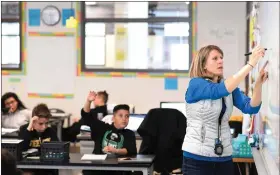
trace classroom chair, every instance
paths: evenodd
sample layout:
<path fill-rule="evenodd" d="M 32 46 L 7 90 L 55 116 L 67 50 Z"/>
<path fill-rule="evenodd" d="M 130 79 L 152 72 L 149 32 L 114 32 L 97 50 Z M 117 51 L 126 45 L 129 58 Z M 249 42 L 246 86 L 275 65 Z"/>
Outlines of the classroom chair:
<path fill-rule="evenodd" d="M 176 109 L 162 108 L 156 108 L 150 110 L 141 124 L 137 130 L 137 131 L 142 138 L 142 142 L 140 147 L 139 154 L 155 154 L 154 171 L 163 175 L 168 174 L 173 171 L 176 170 L 182 171 L 181 170 L 183 158 L 182 146 L 184 138 L 186 131 L 186 117 L 181 112 Z"/>
<path fill-rule="evenodd" d="M 64 113 L 66 112 L 61 109 L 57 108 L 51 108 L 49 109 L 51 113 Z"/>
<path fill-rule="evenodd" d="M 243 117 L 241 116 L 231 116 L 229 122 L 229 124 L 230 128 L 234 129 L 233 138 L 235 138 L 239 135 L 237 134 L 242 134 L 242 125 Z"/>

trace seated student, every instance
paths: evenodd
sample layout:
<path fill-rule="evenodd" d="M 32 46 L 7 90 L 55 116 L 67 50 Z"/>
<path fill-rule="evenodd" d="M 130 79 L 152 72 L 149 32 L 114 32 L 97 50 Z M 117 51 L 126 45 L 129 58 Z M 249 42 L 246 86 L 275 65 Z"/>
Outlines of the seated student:
<path fill-rule="evenodd" d="M 128 129 L 125 129 L 128 124 L 129 120 L 129 106 L 124 104 L 114 106 L 113 113 L 113 121 L 112 125 L 103 122 L 97 119 L 97 117 L 93 117 L 87 113 L 86 113 L 84 107 L 81 111 L 81 114 L 84 121 L 90 126 L 91 130 L 91 137 L 95 143 L 93 153 L 96 154 L 106 154 L 106 153 L 125 156 L 137 155 L 136 140 L 134 132 Z M 83 175 L 100 174 L 117 174 L 123 172 L 103 171 L 83 171 Z"/>
<path fill-rule="evenodd" d="M 19 127 L 27 123 L 31 117 L 31 111 L 27 109 L 15 93 L 11 92 L 8 92 L 4 94 L 1 99 L 1 103 L 2 123 L 2 127 L 5 128 L 12 128 L 19 129 Z"/>
<path fill-rule="evenodd" d="M 108 95 L 106 91 L 101 91 L 97 92 L 97 95 L 94 91 L 90 91 L 90 93 L 89 93 L 85 104 L 83 109 L 85 113 L 89 113 L 92 116 L 98 116 L 95 114 L 102 113 L 103 117 L 107 115 L 108 114 L 107 109 L 107 107 Z M 92 101 L 93 103 L 95 108 L 91 109 L 90 108 Z M 102 118 L 98 119 L 101 120 Z"/>
<path fill-rule="evenodd" d="M 49 118 L 51 117 L 51 114 L 46 104 L 39 104 L 33 109 L 32 113 L 32 117 L 29 123 L 20 127 L 19 137 L 24 140 L 23 141 L 23 151 L 25 151 L 31 148 L 36 148 L 40 153 L 40 148 L 42 143 L 44 142 L 57 141 L 59 140 L 56 133 L 52 128 L 48 127 Z M 51 170 L 29 169 L 24 169 L 23 171 L 26 173 L 30 173 L 34 175 L 57 175 L 59 171 L 55 170 Z"/>
<path fill-rule="evenodd" d="M 107 109 L 108 93 L 105 91 L 101 91 L 97 92 L 97 95 L 94 91 L 90 91 L 87 97 L 86 104 L 85 102 L 84 109 L 85 113 L 87 113 L 91 116 L 96 117 L 98 117 L 99 114 L 102 114 L 102 117 L 106 116 L 108 114 Z M 80 133 L 80 129 L 83 124 L 88 125 L 85 123 L 84 122 L 82 118 L 81 119 L 74 123 L 71 127 L 65 128 L 64 127 L 62 133 L 63 141 L 69 141 L 73 142 L 76 140 L 76 136 Z M 90 109 L 91 105 L 92 101 L 94 105 L 94 109 Z"/>
<path fill-rule="evenodd" d="M 1 149 L 1 174 L 6 175 L 21 175 L 22 173 L 21 171 L 16 168 L 16 160 L 14 156 L 7 150 L 5 149 Z"/>
<path fill-rule="evenodd" d="M 31 122 L 20 127 L 19 137 L 24 140 L 23 141 L 23 150 L 26 150 L 31 148 L 35 148 L 40 149 L 41 143 L 46 142 L 54 141 L 58 141 L 58 138 L 56 133 L 52 128 L 48 127 L 49 118 L 51 117 L 51 114 L 46 104 L 39 104 L 33 109 L 32 113 L 32 117 L 30 121 Z"/>

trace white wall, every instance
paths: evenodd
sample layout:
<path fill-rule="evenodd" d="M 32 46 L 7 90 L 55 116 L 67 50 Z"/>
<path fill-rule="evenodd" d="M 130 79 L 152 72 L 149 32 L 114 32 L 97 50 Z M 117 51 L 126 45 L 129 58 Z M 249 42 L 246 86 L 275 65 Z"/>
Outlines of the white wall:
<path fill-rule="evenodd" d="M 168 91 L 164 90 L 164 78 L 104 78 L 82 77 L 75 77 L 74 83 L 75 83 L 74 93 L 75 95 L 73 99 L 57 99 L 27 98 L 27 85 L 28 67 L 26 76 L 2 76 L 2 93 L 12 90 L 16 91 L 27 106 L 31 108 L 39 102 L 47 103 L 51 107 L 58 107 L 72 113 L 75 116 L 79 116 L 81 108 L 86 98 L 87 93 L 91 90 L 97 91 L 106 89 L 109 93 L 109 103 L 127 103 L 135 105 L 137 113 L 146 113 L 150 108 L 159 107 L 160 101 L 184 101 L 185 91 L 189 81 L 189 78 L 178 78 L 178 91 Z M 198 48 L 205 44 L 219 44 L 225 52 L 225 75 L 227 76 L 237 71 L 244 63 L 244 58 L 246 35 L 245 2 L 198 2 L 197 8 L 198 32 Z M 36 66 L 32 62 L 28 62 L 29 57 L 40 57 L 40 53 L 35 50 L 42 50 L 39 42 L 45 42 L 43 38 L 35 44 L 30 44 L 34 39 L 28 37 L 27 40 L 27 52 L 33 53 L 27 57 L 28 66 Z M 54 4 L 60 7 L 66 8 L 70 8 L 71 4 L 67 2 L 27 2 L 27 8 L 42 8 L 47 4 Z M 41 26 L 37 28 L 27 28 L 28 31 L 46 31 L 51 32 L 72 31 L 72 29 L 67 29 L 60 25 L 56 27 L 52 27 Z M 65 50 L 64 44 L 59 47 L 49 46 L 48 49 L 56 53 L 57 60 L 67 52 L 72 52 L 74 56 L 68 59 L 76 59 L 76 55 L 75 51 Z M 21 79 L 21 83 L 10 83 L 9 79 L 13 77 L 17 77 Z M 215 38 L 214 31 L 223 32 L 220 38 Z M 68 42 L 65 37 L 65 45 L 73 44 Z M 48 71 L 52 71 L 51 66 Z M 238 115 L 238 111 L 233 114 Z M 75 42 L 74 36 L 72 41 Z M 241 85 L 242 89 L 245 86 Z"/>
<path fill-rule="evenodd" d="M 198 2 L 198 48 L 205 45 L 210 44 L 217 44 L 224 52 L 224 73 L 226 77 L 233 74 L 239 70 L 244 63 L 244 54 L 246 50 L 246 2 Z M 241 88 L 245 88 L 244 83 L 241 84 Z"/>

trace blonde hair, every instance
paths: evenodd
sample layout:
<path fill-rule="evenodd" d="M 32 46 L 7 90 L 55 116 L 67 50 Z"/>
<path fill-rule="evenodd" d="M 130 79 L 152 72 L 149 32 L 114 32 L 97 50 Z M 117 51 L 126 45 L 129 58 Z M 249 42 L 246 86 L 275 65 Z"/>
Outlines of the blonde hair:
<path fill-rule="evenodd" d="M 212 77 L 209 77 L 209 76 L 204 68 L 206 63 L 206 61 L 209 55 L 212 50 L 215 50 L 222 54 L 223 57 L 223 52 L 218 46 L 214 45 L 208 45 L 206 46 L 201 48 L 198 52 L 195 57 L 192 61 L 190 69 L 190 77 L 192 78 L 196 77 L 200 77 L 212 79 Z M 219 77 L 219 80 L 223 78 L 224 77 Z"/>

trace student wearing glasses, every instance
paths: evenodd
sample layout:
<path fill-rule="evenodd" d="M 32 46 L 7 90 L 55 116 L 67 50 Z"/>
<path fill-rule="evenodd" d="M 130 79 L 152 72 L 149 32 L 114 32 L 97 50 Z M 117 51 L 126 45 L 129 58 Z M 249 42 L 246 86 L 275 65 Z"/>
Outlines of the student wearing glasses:
<path fill-rule="evenodd" d="M 2 123 L 1 123 L 3 128 L 10 128 L 19 129 L 20 127 L 21 126 L 29 122 L 29 121 L 31 117 L 31 111 L 26 108 L 25 106 L 16 94 L 12 92 L 6 92 L 1 98 L 1 107 L 2 119 Z"/>

